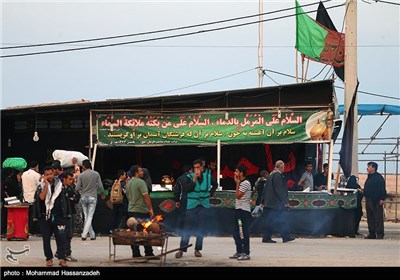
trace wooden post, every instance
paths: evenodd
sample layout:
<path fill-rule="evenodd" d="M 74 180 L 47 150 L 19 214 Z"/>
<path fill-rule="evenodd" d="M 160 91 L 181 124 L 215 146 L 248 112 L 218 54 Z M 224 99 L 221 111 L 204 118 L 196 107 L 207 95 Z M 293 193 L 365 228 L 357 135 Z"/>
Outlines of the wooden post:
<path fill-rule="evenodd" d="M 340 163 L 338 163 L 338 168 L 336 176 L 336 180 L 334 190 L 334 195 L 338 194 L 337 193 L 337 188 L 339 180 L 340 171 L 341 167 Z"/>
<path fill-rule="evenodd" d="M 348 115 L 354 92 L 357 86 L 358 77 L 357 70 L 357 1 L 353 0 L 346 0 L 346 25 L 345 32 L 346 36 L 345 43 L 345 80 L 344 84 L 345 88 L 344 95 L 344 110 L 345 108 L 344 120 L 347 120 Z M 352 157 L 352 163 L 351 174 L 358 176 L 358 125 L 357 118 L 358 114 L 357 97 L 356 99 L 354 109 L 354 125 L 352 149 L 352 155 L 348 155 Z"/>

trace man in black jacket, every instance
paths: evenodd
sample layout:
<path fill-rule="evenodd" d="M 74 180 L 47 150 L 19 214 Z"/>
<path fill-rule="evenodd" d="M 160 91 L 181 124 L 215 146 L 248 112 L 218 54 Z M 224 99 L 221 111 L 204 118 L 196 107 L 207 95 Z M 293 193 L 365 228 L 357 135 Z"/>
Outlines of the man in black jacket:
<path fill-rule="evenodd" d="M 54 176 L 53 169 L 50 165 L 44 169 L 44 177 L 35 194 L 35 209 L 38 210 L 35 214 L 34 219 L 39 219 L 39 223 L 42 235 L 44 252 L 46 259 L 46 266 L 53 266 L 53 254 L 51 248 L 51 236 L 54 232 L 57 246 L 58 256 L 60 260 L 59 265 L 63 267 L 67 266 L 66 263 L 65 247 L 66 243 L 66 235 L 65 230 L 67 219 L 71 219 L 71 210 L 69 201 L 67 197 L 66 190 L 60 180 Z"/>
<path fill-rule="evenodd" d="M 177 210 L 175 210 L 179 213 L 178 216 L 177 229 L 179 234 L 182 234 L 183 227 L 186 214 L 187 200 L 187 195 L 186 191 L 188 190 L 191 185 L 191 181 L 189 177 L 187 176 L 188 174 L 193 172 L 193 169 L 191 165 L 185 164 L 182 169 L 183 174 L 179 177 L 178 178 L 173 189 L 175 199 L 175 203 Z"/>
<path fill-rule="evenodd" d="M 284 161 L 278 160 L 275 164 L 275 170 L 271 173 L 266 182 L 264 188 L 263 193 L 263 197 L 260 205 L 264 207 L 263 216 L 264 214 L 267 222 L 266 229 L 263 236 L 262 242 L 267 243 L 276 243 L 276 241 L 272 240 L 273 229 L 280 223 L 280 232 L 283 242 L 284 243 L 295 240 L 295 238 L 289 235 L 287 226 L 286 217 L 285 219 L 284 214 L 289 207 L 288 194 L 288 190 L 287 185 L 285 181 L 283 173 L 284 169 Z"/>
<path fill-rule="evenodd" d="M 384 230 L 383 207 L 387 194 L 385 185 L 385 181 L 382 175 L 377 172 L 378 164 L 374 162 L 368 162 L 367 167 L 368 176 L 366 181 L 364 185 L 364 195 L 366 199 L 366 205 L 367 219 L 369 234 L 364 238 L 369 239 L 383 239 L 384 235 Z"/>

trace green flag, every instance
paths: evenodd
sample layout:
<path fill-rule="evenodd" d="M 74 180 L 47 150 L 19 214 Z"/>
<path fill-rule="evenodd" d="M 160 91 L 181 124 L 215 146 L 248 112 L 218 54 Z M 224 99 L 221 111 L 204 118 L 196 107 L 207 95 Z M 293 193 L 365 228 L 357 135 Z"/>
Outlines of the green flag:
<path fill-rule="evenodd" d="M 310 59 L 323 63 L 332 65 L 336 67 L 344 66 L 344 54 L 345 38 L 344 34 L 329 29 L 323 26 L 304 13 L 304 11 L 296 0 L 296 49 Z"/>

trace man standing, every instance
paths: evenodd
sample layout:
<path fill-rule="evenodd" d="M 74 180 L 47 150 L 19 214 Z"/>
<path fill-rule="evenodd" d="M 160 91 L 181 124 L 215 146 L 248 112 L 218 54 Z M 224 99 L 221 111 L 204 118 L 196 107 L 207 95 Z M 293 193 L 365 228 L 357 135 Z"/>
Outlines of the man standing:
<path fill-rule="evenodd" d="M 283 173 L 284 169 L 284 163 L 282 160 L 278 160 L 275 164 L 275 168 L 268 178 L 264 188 L 263 198 L 260 205 L 264 207 L 263 215 L 265 215 L 267 222 L 266 230 L 263 237 L 262 242 L 267 243 L 276 243 L 276 241 L 272 240 L 273 229 L 280 223 L 280 232 L 283 242 L 284 243 L 295 240 L 295 238 L 289 235 L 287 225 L 286 219 L 284 216 L 284 214 L 290 206 L 288 200 L 288 190 L 285 181 Z"/>
<path fill-rule="evenodd" d="M 119 204 L 113 204 L 112 215 L 112 227 L 111 232 L 116 229 L 119 228 L 122 221 L 126 221 L 128 203 L 127 198 L 125 194 L 126 179 L 127 177 L 125 170 L 120 169 L 122 170 L 118 170 L 117 175 L 117 180 L 119 180 L 120 184 L 122 198 L 122 202 Z M 112 189 L 111 187 L 110 192 L 110 194 Z"/>
<path fill-rule="evenodd" d="M 187 164 L 184 164 L 182 170 L 183 174 L 180 176 L 178 178 L 173 189 L 175 200 L 175 205 L 177 209 L 176 211 L 178 212 L 177 227 L 180 235 L 183 229 L 187 206 L 187 196 L 186 191 L 191 184 L 192 180 L 187 176 L 188 174 L 193 172 L 193 169 L 191 165 Z"/>
<path fill-rule="evenodd" d="M 137 165 L 133 165 L 130 170 L 133 177 L 126 185 L 125 189 L 126 189 L 125 193 L 129 202 L 128 207 L 128 217 L 133 217 L 139 219 L 148 219 L 152 217 L 154 213 L 150 197 L 148 193 L 148 189 L 146 184 L 144 180 L 142 180 L 143 176 L 143 168 Z M 131 245 L 132 253 L 132 258 L 141 257 L 140 250 L 138 245 Z M 154 256 L 152 246 L 144 246 L 145 250 L 145 256 Z"/>
<path fill-rule="evenodd" d="M 187 196 L 187 208 L 184 226 L 184 232 L 181 239 L 180 246 L 183 249 L 177 252 L 175 256 L 177 258 L 181 258 L 183 254 L 187 249 L 191 235 L 196 235 L 196 240 L 194 256 L 198 257 L 202 257 L 201 250 L 202 250 L 204 233 L 205 219 L 207 216 L 207 210 L 210 206 L 210 194 L 213 194 L 216 188 L 214 185 L 212 188 L 211 177 L 211 172 L 203 172 L 203 164 L 200 159 L 196 159 L 193 163 L 194 173 L 187 174 L 187 177 L 191 179 L 191 181 L 188 185 L 188 190 L 186 190 Z"/>
<path fill-rule="evenodd" d="M 76 189 L 81 195 L 81 202 L 85 220 L 82 234 L 81 238 L 84 242 L 87 238 L 87 234 L 89 233 L 91 241 L 96 239 L 95 233 L 92 227 L 92 221 L 94 213 L 96 208 L 97 200 L 97 191 L 100 190 L 102 194 L 101 195 L 101 199 L 105 199 L 104 188 L 102 183 L 101 178 L 98 172 L 92 170 L 91 162 L 88 160 L 84 160 L 82 163 L 83 172 L 79 175 Z"/>
<path fill-rule="evenodd" d="M 382 175 L 377 172 L 378 168 L 378 164 L 375 162 L 368 162 L 367 167 L 368 176 L 366 181 L 364 185 L 364 195 L 366 199 L 366 204 L 367 220 L 369 233 L 364 239 L 383 239 L 384 235 L 384 228 L 383 205 L 384 205 L 387 193 L 386 190 L 385 181 Z"/>
<path fill-rule="evenodd" d="M 35 215 L 35 219 L 39 220 L 42 235 L 44 252 L 46 259 L 46 266 L 53 266 L 53 254 L 51 248 L 51 235 L 54 234 L 57 246 L 58 257 L 60 260 L 59 265 L 64 267 L 67 266 L 66 261 L 66 254 L 65 250 L 66 240 L 66 235 L 65 230 L 67 219 L 71 219 L 71 213 L 70 204 L 67 198 L 66 191 L 61 182 L 58 178 L 54 176 L 53 169 L 50 165 L 44 169 L 44 177 L 35 194 Z M 74 177 L 70 175 L 67 179 L 72 183 Z"/>
<path fill-rule="evenodd" d="M 235 241 L 236 249 L 236 253 L 230 257 L 231 259 L 244 260 L 250 260 L 250 229 L 249 231 L 251 213 L 250 202 L 252 194 L 252 189 L 251 184 L 246 178 L 246 174 L 247 168 L 243 165 L 238 165 L 235 170 L 234 174 L 234 178 L 236 185 L 236 189 L 235 212 L 233 224 L 234 225 L 233 232 L 233 237 Z"/>
<path fill-rule="evenodd" d="M 314 177 L 314 190 L 317 191 L 327 190 L 328 188 L 327 183 L 329 167 L 328 168 L 328 163 L 324 163 L 323 166 L 323 172 L 321 173 L 316 174 Z"/>
<path fill-rule="evenodd" d="M 307 161 L 305 168 L 306 169 L 299 181 L 298 184 L 299 187 L 303 190 L 309 189 L 309 191 L 313 191 L 314 189 L 313 175 L 312 172 L 313 167 L 312 163 L 308 162 Z"/>
<path fill-rule="evenodd" d="M 37 224 L 33 222 L 33 210 L 34 196 L 38 186 L 40 182 L 39 166 L 36 161 L 31 161 L 29 164 L 29 169 L 23 173 L 21 177 L 22 179 L 23 193 L 25 202 L 29 203 L 29 222 L 28 226 L 30 234 L 36 234 L 35 225 L 37 228 Z"/>

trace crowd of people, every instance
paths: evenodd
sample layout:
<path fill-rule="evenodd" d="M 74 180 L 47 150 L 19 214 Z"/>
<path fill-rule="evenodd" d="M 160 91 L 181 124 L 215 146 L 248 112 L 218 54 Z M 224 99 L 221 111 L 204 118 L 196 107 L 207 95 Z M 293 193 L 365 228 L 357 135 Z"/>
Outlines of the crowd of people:
<path fill-rule="evenodd" d="M 92 222 L 98 198 L 105 199 L 105 191 L 100 174 L 92 169 L 90 160 L 83 160 L 79 167 L 75 157 L 70 168 L 63 168 L 59 161 L 55 161 L 49 166 L 44 167 L 41 175 L 37 161 L 31 161 L 25 172 L 8 169 L 2 169 L 2 197 L 16 196 L 29 205 L 29 234 L 40 233 L 43 241 L 43 248 L 47 266 L 52 266 L 54 257 L 59 259 L 59 265 L 63 267 L 67 266 L 67 261 L 78 261 L 72 255 L 71 241 L 74 233 L 74 217 L 78 202 L 82 207 L 84 222 L 81 237 L 82 241 L 95 240 L 96 236 L 92 226 Z M 275 169 L 270 174 L 265 170 L 260 170 L 260 176 L 254 185 L 246 178 L 247 168 L 241 164 L 237 165 L 234 172 L 234 179 L 236 186 L 235 210 L 232 234 L 236 248 L 235 253 L 229 258 L 240 260 L 250 260 L 250 246 L 251 198 L 256 191 L 257 195 L 256 204 L 263 209 L 262 217 L 266 222 L 263 234 L 262 243 L 277 243 L 272 238 L 277 228 L 284 243 L 296 240 L 289 233 L 286 216 L 289 208 L 288 187 L 284 174 L 284 161 L 278 160 L 275 164 Z M 203 240 L 205 235 L 204 226 L 209 214 L 210 200 L 218 186 L 214 170 L 207 167 L 204 158 L 199 157 L 190 164 L 183 165 L 181 176 L 177 178 L 173 189 L 176 208 L 179 213 L 179 218 L 177 232 L 181 235 L 180 248 L 174 257 L 182 258 L 188 247 L 191 235 L 196 237 L 194 256 L 202 258 Z M 116 229 L 126 227 L 127 218 L 133 217 L 138 220 L 145 220 L 154 217 L 154 211 L 150 195 L 152 184 L 149 170 L 138 165 L 133 165 L 127 172 L 122 169 L 117 171 L 116 178 L 123 198 L 112 205 L 112 218 L 110 234 Z M 354 174 L 348 178 L 347 187 L 358 190 L 358 202 L 354 225 L 357 234 L 362 213 L 361 199 L 365 197 L 369 234 L 364 238 L 371 239 L 384 239 L 383 207 L 386 196 L 385 180 L 377 171 L 379 166 L 374 162 L 368 162 L 367 167 L 368 177 L 362 190 Z M 311 163 L 306 163 L 305 172 L 297 184 L 303 189 L 320 191 L 327 188 L 328 168 L 327 164 L 323 164 L 323 171 L 313 176 Z M 142 257 L 139 247 L 132 244 L 132 258 Z M 145 246 L 144 251 L 145 256 L 155 256 L 151 246 Z M 54 256 L 51 247 L 51 237 L 55 239 L 57 248 Z M 6 227 L 2 216 L 2 235 Z"/>

